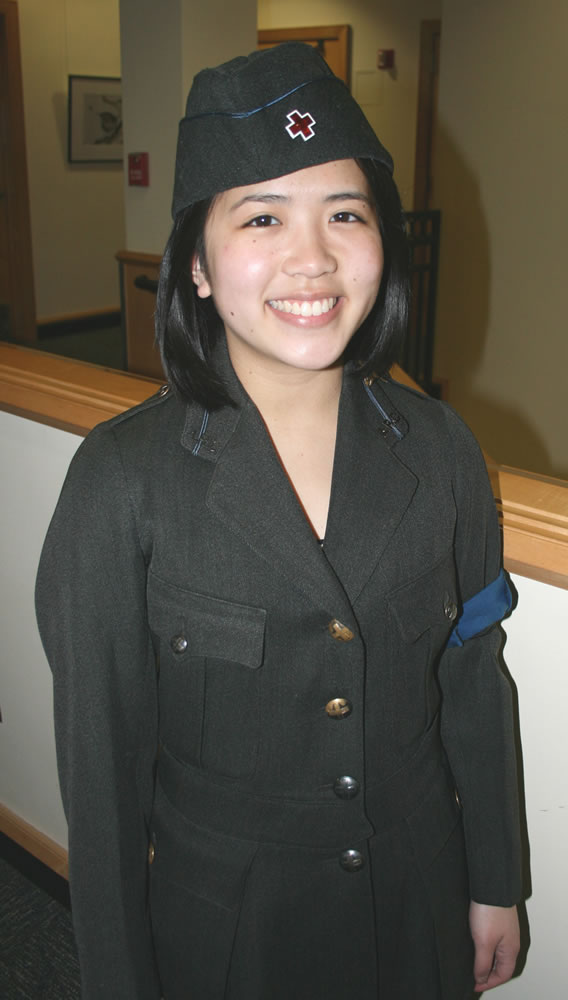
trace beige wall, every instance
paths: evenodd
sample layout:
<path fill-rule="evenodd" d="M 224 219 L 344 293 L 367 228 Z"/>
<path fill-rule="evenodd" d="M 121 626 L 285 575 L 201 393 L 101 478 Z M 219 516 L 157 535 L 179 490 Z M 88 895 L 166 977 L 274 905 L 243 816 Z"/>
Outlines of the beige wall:
<path fill-rule="evenodd" d="M 178 123 L 184 111 L 186 97 L 195 73 L 204 67 L 214 65 L 253 49 L 256 44 L 256 0 L 239 0 L 228 6 L 225 0 L 210 0 L 196 8 L 195 0 L 170 0 L 160 6 L 158 18 L 156 0 L 120 0 L 120 15 L 125 133 L 125 150 L 148 151 L 150 155 L 150 184 L 148 188 L 125 187 L 126 247 L 131 250 L 161 254 L 171 227 L 171 204 Z"/>
<path fill-rule="evenodd" d="M 156 0 L 120 0 L 120 27 L 123 76 L 123 104 L 125 152 L 149 152 L 149 187 L 128 186 L 124 177 L 125 238 L 124 247 L 130 250 L 161 254 L 167 237 L 170 220 L 170 204 L 178 120 L 182 109 L 181 80 L 182 51 L 180 42 L 181 22 L 181 8 L 179 0 L 162 5 L 160 17 L 156 18 Z"/>
<path fill-rule="evenodd" d="M 3 514 L 0 535 L 0 677 L 3 722 L 0 726 L 0 803 L 58 843 L 66 846 L 67 828 L 60 797 L 57 777 L 52 702 L 52 681 L 35 621 L 34 585 L 42 544 L 70 461 L 81 440 L 79 436 L 0 411 L 0 464 L 5 473 L 0 479 L 0 504 Z"/>
<path fill-rule="evenodd" d="M 67 74 L 111 76 L 120 76 L 120 63 L 117 0 L 18 0 L 19 14 L 36 304 L 39 319 L 119 305 L 117 267 L 113 254 L 124 244 L 124 216 L 122 186 L 122 166 L 113 164 L 73 165 L 67 164 Z"/>
<path fill-rule="evenodd" d="M 378 135 L 393 155 L 395 163 L 395 176 L 406 208 L 411 208 L 413 199 L 420 26 L 420 20 L 440 17 L 443 0 L 381 0 L 258 0 L 258 28 L 298 27 L 327 24 L 350 24 L 352 28 L 352 91 Z M 380 71 L 375 67 L 378 48 L 395 48 L 396 63 L 394 72 Z"/>
<path fill-rule="evenodd" d="M 499 461 L 568 479 L 567 403 L 568 339 L 565 301 L 567 253 L 568 71 L 566 40 L 568 33 L 568 4 L 561 0 L 444 0 L 439 108 L 440 131 L 436 175 L 436 202 L 443 211 L 442 255 L 439 288 L 436 372 L 450 379 L 450 399 L 478 434 L 484 447 Z"/>

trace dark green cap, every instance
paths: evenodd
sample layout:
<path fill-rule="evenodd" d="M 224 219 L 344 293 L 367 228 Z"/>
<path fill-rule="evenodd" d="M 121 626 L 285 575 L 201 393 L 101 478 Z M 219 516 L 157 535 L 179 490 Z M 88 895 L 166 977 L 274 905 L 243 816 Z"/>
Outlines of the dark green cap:
<path fill-rule="evenodd" d="M 205 69 L 196 75 L 187 100 L 186 113 L 179 126 L 172 211 L 173 216 L 189 205 L 231 188 L 256 183 L 329 161 L 350 158 L 368 158 L 380 161 L 392 174 L 393 160 L 381 143 L 345 84 L 335 76 L 317 51 L 308 45 L 292 42 L 237 58 L 212 69 Z"/>

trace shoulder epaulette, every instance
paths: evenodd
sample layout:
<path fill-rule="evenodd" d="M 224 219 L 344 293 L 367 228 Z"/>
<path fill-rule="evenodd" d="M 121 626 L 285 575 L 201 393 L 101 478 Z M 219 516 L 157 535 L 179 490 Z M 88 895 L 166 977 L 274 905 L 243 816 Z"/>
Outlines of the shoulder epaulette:
<path fill-rule="evenodd" d="M 164 384 L 154 393 L 146 399 L 122 412 L 104 423 L 107 426 L 115 426 L 141 413 L 167 401 L 174 398 L 174 394 L 171 388 L 168 384 Z"/>
<path fill-rule="evenodd" d="M 390 448 L 403 438 L 408 431 L 408 422 L 395 407 L 392 401 L 380 384 L 380 380 L 372 375 L 363 378 L 363 386 L 369 398 L 381 416 L 382 424 L 381 433 Z"/>

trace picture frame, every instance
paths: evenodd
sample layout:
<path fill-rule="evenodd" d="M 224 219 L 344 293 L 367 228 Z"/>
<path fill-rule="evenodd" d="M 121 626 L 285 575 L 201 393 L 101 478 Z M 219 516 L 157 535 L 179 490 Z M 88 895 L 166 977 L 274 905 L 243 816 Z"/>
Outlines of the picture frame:
<path fill-rule="evenodd" d="M 68 163 L 117 163 L 123 161 L 122 103 L 121 77 L 105 77 L 74 75 L 68 76 Z"/>

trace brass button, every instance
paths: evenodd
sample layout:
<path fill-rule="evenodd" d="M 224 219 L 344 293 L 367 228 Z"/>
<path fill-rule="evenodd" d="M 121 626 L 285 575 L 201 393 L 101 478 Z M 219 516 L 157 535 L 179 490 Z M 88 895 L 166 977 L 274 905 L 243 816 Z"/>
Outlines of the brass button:
<path fill-rule="evenodd" d="M 153 863 L 155 856 L 155 846 L 153 842 L 150 842 L 148 850 L 148 862 L 150 865 Z"/>
<path fill-rule="evenodd" d="M 337 640 L 347 642 L 353 639 L 354 633 L 345 625 L 335 618 L 328 623 L 328 629 L 332 637 Z"/>
<path fill-rule="evenodd" d="M 347 698 L 339 697 L 331 700 L 326 704 L 325 709 L 328 716 L 333 719 L 341 719 L 350 715 L 352 711 L 352 704 Z"/>
<path fill-rule="evenodd" d="M 348 872 L 356 872 L 363 868 L 365 864 L 365 858 L 360 851 L 353 849 L 349 849 L 342 852 L 339 857 L 339 863 L 344 870 Z"/>
<path fill-rule="evenodd" d="M 336 796 L 341 799 L 346 800 L 354 798 L 360 792 L 360 784 L 356 779 L 350 776 L 345 775 L 335 779 L 333 790 Z"/>
<path fill-rule="evenodd" d="M 444 613 L 447 619 L 451 621 L 455 620 L 457 616 L 457 606 L 455 602 L 447 595 L 446 596 L 444 602 Z"/>
<path fill-rule="evenodd" d="M 170 646 L 175 654 L 182 654 L 187 650 L 188 646 L 188 641 L 186 637 L 182 634 L 178 634 L 173 636 L 170 640 Z"/>

